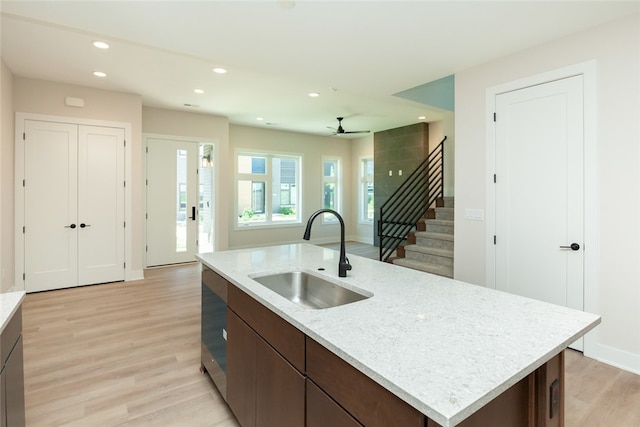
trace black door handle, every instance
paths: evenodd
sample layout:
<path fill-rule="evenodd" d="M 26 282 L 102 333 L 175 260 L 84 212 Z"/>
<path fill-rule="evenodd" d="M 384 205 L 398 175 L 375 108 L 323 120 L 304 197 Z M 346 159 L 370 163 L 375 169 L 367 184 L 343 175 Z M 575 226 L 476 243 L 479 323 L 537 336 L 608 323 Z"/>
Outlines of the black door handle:
<path fill-rule="evenodd" d="M 565 249 L 570 249 L 574 251 L 578 251 L 580 249 L 580 245 L 577 243 L 572 243 L 568 246 L 560 246 L 560 248 Z"/>
<path fill-rule="evenodd" d="M 88 224 L 82 223 L 80 225 L 81 228 L 89 227 L 92 225 Z"/>
<path fill-rule="evenodd" d="M 194 206 L 192 206 L 192 214 L 190 218 L 192 220 L 196 220 L 196 207 Z"/>
<path fill-rule="evenodd" d="M 66 226 L 65 227 L 65 228 L 69 228 L 74 229 L 76 228 L 76 224 L 71 224 Z"/>

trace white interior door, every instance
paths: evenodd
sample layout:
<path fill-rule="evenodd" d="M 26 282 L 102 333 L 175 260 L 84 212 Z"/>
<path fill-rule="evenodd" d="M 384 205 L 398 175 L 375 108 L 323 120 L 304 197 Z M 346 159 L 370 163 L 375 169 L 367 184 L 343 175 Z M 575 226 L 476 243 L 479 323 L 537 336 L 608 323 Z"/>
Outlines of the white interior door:
<path fill-rule="evenodd" d="M 584 276 L 584 210 L 583 97 L 582 76 L 577 76 L 497 95 L 496 101 L 496 289 L 572 308 L 583 310 Z"/>
<path fill-rule="evenodd" d="M 147 266 L 155 266 L 195 261 L 195 254 L 197 250 L 198 216 L 198 172 L 199 150 L 198 143 L 155 138 L 147 138 Z"/>
<path fill-rule="evenodd" d="M 25 291 L 30 292 L 63 288 L 81 285 L 124 280 L 124 129 L 30 120 L 25 120 L 24 155 L 25 182 L 24 187 L 24 269 Z"/>
<path fill-rule="evenodd" d="M 25 161 L 24 196 L 25 209 L 24 228 L 25 253 L 24 272 L 25 288 L 27 292 L 32 292 L 77 285 L 78 266 L 77 223 L 77 125 L 26 120 L 24 144 Z"/>
<path fill-rule="evenodd" d="M 78 254 L 78 284 L 83 285 L 124 280 L 124 180 L 124 129 L 89 126 L 79 126 L 78 197 L 78 242 L 80 250 Z"/>

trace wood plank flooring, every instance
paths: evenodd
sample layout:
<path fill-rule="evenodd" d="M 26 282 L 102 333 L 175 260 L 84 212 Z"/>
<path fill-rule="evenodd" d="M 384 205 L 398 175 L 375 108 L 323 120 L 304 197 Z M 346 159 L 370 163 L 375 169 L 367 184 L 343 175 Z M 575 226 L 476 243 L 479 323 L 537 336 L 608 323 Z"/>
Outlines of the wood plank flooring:
<path fill-rule="evenodd" d="M 237 423 L 207 376 L 200 373 L 200 292 L 199 265 L 193 264 L 146 270 L 145 279 L 140 281 L 89 286 L 27 295 L 23 307 L 23 324 L 26 414 L 27 426 L 196 426 L 237 427 Z M 579 353 L 568 351 L 566 367 L 566 427 L 640 427 L 640 377 L 584 357 Z"/>

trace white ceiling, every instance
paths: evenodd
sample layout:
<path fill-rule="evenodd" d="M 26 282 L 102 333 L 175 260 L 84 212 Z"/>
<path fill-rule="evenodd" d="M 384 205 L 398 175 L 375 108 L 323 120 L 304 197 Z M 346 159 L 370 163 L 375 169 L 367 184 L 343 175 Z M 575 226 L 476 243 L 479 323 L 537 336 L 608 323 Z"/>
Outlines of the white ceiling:
<path fill-rule="evenodd" d="M 1 56 L 15 75 L 138 94 L 142 96 L 143 105 L 227 116 L 232 123 L 327 135 L 337 116 L 347 117 L 343 123 L 345 130 L 369 129 L 376 131 L 417 123 L 419 115 L 427 115 L 427 121 L 438 120 L 442 111 L 392 95 L 452 74 L 458 71 L 640 11 L 640 2 L 592 1 L 327 1 L 294 0 L 250 1 L 0 1 L 1 6 Z M 112 48 L 100 51 L 90 44 L 95 40 L 107 41 Z M 211 71 L 217 65 L 229 71 L 221 76 Z M 98 70 L 108 73 L 106 78 L 93 77 L 92 72 Z M 321 94 L 315 99 L 306 95 L 313 91 Z M 202 95 L 193 92 L 197 87 L 206 90 Z"/>

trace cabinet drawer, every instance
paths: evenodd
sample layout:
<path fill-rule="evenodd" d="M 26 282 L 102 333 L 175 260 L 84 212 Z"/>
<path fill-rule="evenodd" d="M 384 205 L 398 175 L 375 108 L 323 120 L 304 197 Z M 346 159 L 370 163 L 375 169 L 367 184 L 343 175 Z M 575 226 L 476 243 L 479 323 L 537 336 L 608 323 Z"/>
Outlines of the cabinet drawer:
<path fill-rule="evenodd" d="M 412 426 L 419 427 L 424 426 L 425 418 L 421 413 L 334 354 L 313 340 L 307 337 L 306 350 L 307 376 L 363 425 L 368 427 L 399 426 L 408 427 Z"/>
<path fill-rule="evenodd" d="M 284 357 L 300 372 L 305 372 L 305 335 L 293 326 L 235 286 L 231 285 L 228 288 L 228 306 L 232 310 Z"/>
<path fill-rule="evenodd" d="M 220 298 L 225 302 L 227 302 L 227 290 L 228 284 L 227 280 L 207 267 L 203 265 L 202 276 L 202 283 L 208 287 L 212 291 Z"/>

